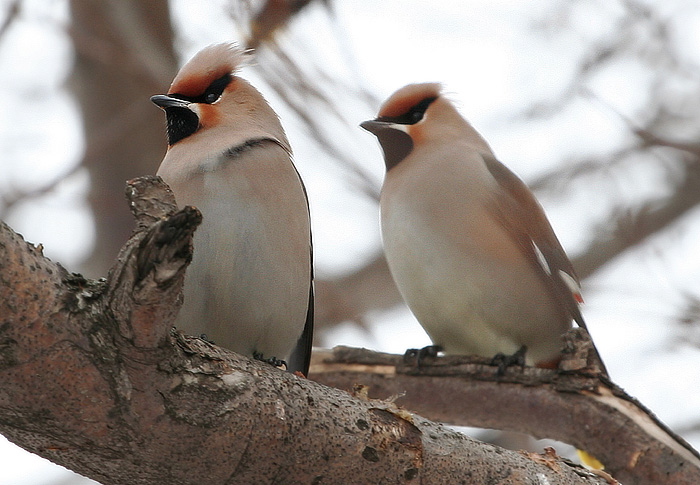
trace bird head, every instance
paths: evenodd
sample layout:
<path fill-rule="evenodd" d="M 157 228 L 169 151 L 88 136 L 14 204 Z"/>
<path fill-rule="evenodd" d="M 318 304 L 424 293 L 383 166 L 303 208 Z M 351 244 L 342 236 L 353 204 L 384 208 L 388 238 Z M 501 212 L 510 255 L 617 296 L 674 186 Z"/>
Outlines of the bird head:
<path fill-rule="evenodd" d="M 150 100 L 166 112 L 168 145 L 172 147 L 177 144 L 188 143 L 196 138 L 204 140 L 211 144 L 229 147 L 257 138 L 273 138 L 285 147 L 289 146 L 285 135 L 277 116 L 264 99 L 260 92 L 244 79 L 236 75 L 239 68 L 248 61 L 249 54 L 234 43 L 221 43 L 208 46 L 199 52 L 182 67 L 174 79 L 167 94 L 152 96 Z"/>
<path fill-rule="evenodd" d="M 486 153 L 492 153 L 487 143 L 459 113 L 453 104 L 443 95 L 441 84 L 436 83 L 409 84 L 395 92 L 382 105 L 377 118 L 363 122 L 359 126 L 376 135 L 383 149 L 387 171 L 403 160 L 413 151 L 415 146 L 432 142 L 444 143 L 456 138 L 471 140 L 474 147 Z"/>
<path fill-rule="evenodd" d="M 414 149 L 414 137 L 420 134 L 419 124 L 423 121 L 430 106 L 440 95 L 441 87 L 439 83 L 425 83 L 423 84 L 413 84 L 403 87 L 387 99 L 381 107 L 377 118 L 360 123 L 361 127 L 377 136 L 383 150 L 387 171 L 400 162 Z"/>

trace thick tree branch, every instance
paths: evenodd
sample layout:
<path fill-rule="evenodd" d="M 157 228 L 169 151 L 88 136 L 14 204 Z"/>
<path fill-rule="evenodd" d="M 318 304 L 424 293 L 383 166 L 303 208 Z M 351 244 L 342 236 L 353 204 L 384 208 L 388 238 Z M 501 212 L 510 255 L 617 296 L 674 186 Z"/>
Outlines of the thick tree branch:
<path fill-rule="evenodd" d="M 647 484 L 669 483 L 700 484 L 700 455 L 658 420 L 652 413 L 590 366 L 589 338 L 581 338 L 583 330 L 575 329 L 568 334 L 563 361 L 558 370 L 510 367 L 503 376 L 498 374 L 498 368 L 490 365 L 490 360 L 479 357 L 451 356 L 423 360 L 418 368 L 415 360 L 396 355 L 375 353 L 362 349 L 339 348 L 314 354 L 310 374 L 311 379 L 339 388 L 351 388 L 361 382 L 373 397 L 385 399 L 394 395 L 397 403 L 430 418 L 456 425 L 493 428 L 528 433 L 538 438 L 551 438 L 569 443 L 594 455 L 606 465 L 606 470 L 624 483 Z"/>
<path fill-rule="evenodd" d="M 127 192 L 139 225 L 105 280 L 91 281 L 69 272 L 46 258 L 3 223 L 0 227 L 0 390 L 0 432 L 24 448 L 106 484 L 214 483 L 523 483 L 546 480 L 552 483 L 603 483 L 602 479 L 549 453 L 544 456 L 511 452 L 473 441 L 385 401 L 365 400 L 221 349 L 198 339 L 184 336 L 170 328 L 178 307 L 185 267 L 191 255 L 191 236 L 201 217 L 195 208 L 178 210 L 157 177 L 132 181 Z"/>

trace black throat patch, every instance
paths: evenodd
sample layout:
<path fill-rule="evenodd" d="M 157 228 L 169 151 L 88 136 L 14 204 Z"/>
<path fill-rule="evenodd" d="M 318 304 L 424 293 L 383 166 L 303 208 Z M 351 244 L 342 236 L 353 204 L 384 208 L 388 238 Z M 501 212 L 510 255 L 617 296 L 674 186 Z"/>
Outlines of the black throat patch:
<path fill-rule="evenodd" d="M 199 117 L 191 110 L 184 107 L 166 107 L 165 111 L 167 123 L 167 132 L 168 144 L 171 146 L 196 132 L 199 127 Z"/>
<path fill-rule="evenodd" d="M 386 168 L 387 172 L 407 157 L 413 149 L 413 142 L 411 137 L 403 131 L 393 128 L 387 128 L 375 133 L 383 150 Z"/>

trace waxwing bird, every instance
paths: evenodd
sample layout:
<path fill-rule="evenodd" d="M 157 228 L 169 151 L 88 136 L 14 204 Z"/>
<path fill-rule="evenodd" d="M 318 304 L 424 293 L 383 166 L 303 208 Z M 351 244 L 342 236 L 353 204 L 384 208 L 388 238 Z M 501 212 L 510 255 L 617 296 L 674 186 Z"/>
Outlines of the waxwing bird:
<path fill-rule="evenodd" d="M 442 93 L 439 83 L 405 85 L 384 102 L 376 119 L 364 122 L 360 126 L 376 135 L 384 152 L 386 174 L 380 197 L 382 239 L 390 271 L 404 299 L 433 342 L 449 353 L 491 356 L 498 353 L 513 354 L 526 345 L 526 361 L 531 364 L 558 362 L 563 333 L 571 327 L 573 321 L 586 328 L 578 306 L 580 301 L 579 282 L 572 266 L 534 195 L 518 177 L 496 159 L 489 145 Z"/>
<path fill-rule="evenodd" d="M 177 319 L 177 327 L 193 335 L 204 334 L 216 344 L 248 356 L 285 361 L 289 370 L 307 373 L 310 358 L 313 324 L 312 252 L 308 201 L 302 181 L 292 161 L 292 152 L 279 118 L 257 89 L 236 74 L 248 55 L 234 44 L 214 44 L 197 53 L 177 74 L 166 95 L 155 95 L 150 99 L 166 113 L 168 150 L 157 172 L 172 189 L 180 206 L 194 205 L 203 213 L 203 221 L 193 237 L 194 253 L 184 282 L 184 302 Z"/>

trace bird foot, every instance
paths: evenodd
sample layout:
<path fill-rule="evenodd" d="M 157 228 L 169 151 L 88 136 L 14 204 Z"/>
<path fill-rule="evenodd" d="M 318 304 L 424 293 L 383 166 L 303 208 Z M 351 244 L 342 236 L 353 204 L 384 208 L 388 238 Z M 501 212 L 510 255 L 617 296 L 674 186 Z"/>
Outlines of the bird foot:
<path fill-rule="evenodd" d="M 207 335 L 203 333 L 199 335 L 199 339 L 200 339 L 210 344 L 215 345 L 216 345 L 214 341 L 209 339 Z"/>
<path fill-rule="evenodd" d="M 525 367 L 525 357 L 528 346 L 522 345 L 516 352 L 511 355 L 508 355 L 501 353 L 496 354 L 491 360 L 490 365 L 498 367 L 497 375 L 500 376 L 504 375 L 507 368 L 511 366 Z"/>
<path fill-rule="evenodd" d="M 439 345 L 431 345 L 418 349 L 407 349 L 405 353 L 403 358 L 405 363 L 415 362 L 415 364 L 419 369 L 422 362 L 426 358 L 434 358 L 438 356 L 439 352 L 443 351 L 443 347 Z"/>
<path fill-rule="evenodd" d="M 285 370 L 287 367 L 286 361 L 279 359 L 275 357 L 265 358 L 261 352 L 253 352 L 253 358 L 260 361 L 267 363 L 275 367 L 279 368 L 284 367 Z"/>

